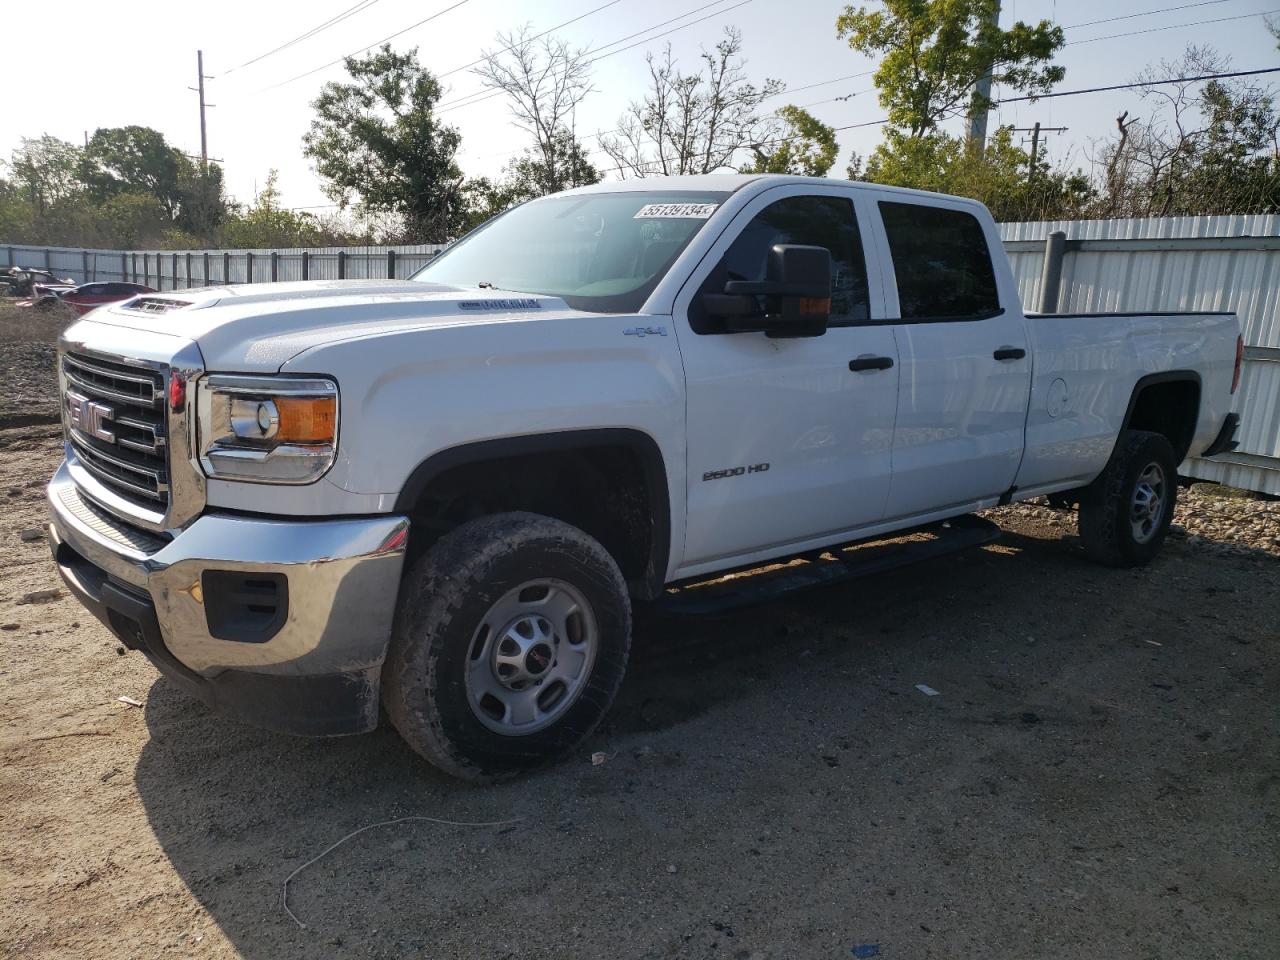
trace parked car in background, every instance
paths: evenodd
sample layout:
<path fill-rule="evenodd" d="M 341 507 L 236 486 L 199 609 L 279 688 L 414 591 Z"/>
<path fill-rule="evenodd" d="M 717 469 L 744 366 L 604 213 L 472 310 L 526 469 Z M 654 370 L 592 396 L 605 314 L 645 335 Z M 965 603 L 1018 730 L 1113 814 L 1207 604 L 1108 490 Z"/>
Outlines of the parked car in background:
<path fill-rule="evenodd" d="M 59 302 L 69 305 L 79 313 L 84 314 L 103 304 L 120 302 L 131 299 L 139 295 L 158 292 L 153 288 L 141 284 L 126 282 L 96 282 L 82 285 L 61 294 L 46 293 L 35 299 L 34 306 L 49 307 Z"/>

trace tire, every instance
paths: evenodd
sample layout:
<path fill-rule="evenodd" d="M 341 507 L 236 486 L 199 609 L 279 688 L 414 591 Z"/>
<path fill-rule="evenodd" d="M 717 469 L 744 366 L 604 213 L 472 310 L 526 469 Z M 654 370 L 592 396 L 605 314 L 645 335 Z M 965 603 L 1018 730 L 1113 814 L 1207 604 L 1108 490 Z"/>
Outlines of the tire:
<path fill-rule="evenodd" d="M 485 781 L 515 775 L 566 755 L 592 732 L 608 710 L 622 682 L 629 655 L 632 613 L 624 579 L 614 560 L 596 540 L 565 522 L 530 513 L 503 513 L 470 521 L 441 538 L 405 573 L 383 677 L 383 704 L 391 722 L 412 749 L 447 773 L 463 779 Z"/>
<path fill-rule="evenodd" d="M 1082 494 L 1078 517 L 1079 532 L 1085 552 L 1094 562 L 1114 567 L 1134 567 L 1148 564 L 1160 551 L 1173 517 L 1177 493 L 1177 457 L 1167 438 L 1157 433 L 1136 430 L 1123 432 L 1103 473 Z"/>

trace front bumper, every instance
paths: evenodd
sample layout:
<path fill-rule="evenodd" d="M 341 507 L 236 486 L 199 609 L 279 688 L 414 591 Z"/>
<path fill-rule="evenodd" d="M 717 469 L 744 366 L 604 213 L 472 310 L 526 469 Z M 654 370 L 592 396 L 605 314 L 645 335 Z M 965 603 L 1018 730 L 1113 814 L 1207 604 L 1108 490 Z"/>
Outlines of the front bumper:
<path fill-rule="evenodd" d="M 127 646 L 142 651 L 162 673 L 220 712 L 273 730 L 308 735 L 331 735 L 364 732 L 377 725 L 380 672 L 388 644 L 407 538 L 408 520 L 400 515 L 324 521 L 280 520 L 206 513 L 170 539 L 129 527 L 82 496 L 64 462 L 49 485 L 50 540 L 56 562 L 69 590 Z M 230 606 L 264 583 L 273 591 L 276 615 L 237 617 Z"/>

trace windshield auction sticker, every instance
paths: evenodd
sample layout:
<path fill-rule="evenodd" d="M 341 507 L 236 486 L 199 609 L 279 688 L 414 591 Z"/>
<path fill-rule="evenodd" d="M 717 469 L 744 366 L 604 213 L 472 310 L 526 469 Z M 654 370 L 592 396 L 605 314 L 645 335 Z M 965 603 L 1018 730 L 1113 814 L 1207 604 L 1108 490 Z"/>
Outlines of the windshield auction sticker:
<path fill-rule="evenodd" d="M 666 218 L 671 219 L 708 219 L 717 208 L 719 204 L 709 203 L 658 203 L 644 205 L 634 214 L 634 219 Z"/>

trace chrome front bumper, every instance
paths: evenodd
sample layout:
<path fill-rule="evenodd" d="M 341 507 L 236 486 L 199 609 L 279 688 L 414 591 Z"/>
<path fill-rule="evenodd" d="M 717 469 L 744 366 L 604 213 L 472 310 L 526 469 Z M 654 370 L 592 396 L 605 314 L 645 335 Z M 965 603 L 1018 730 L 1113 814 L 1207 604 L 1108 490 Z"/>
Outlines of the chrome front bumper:
<path fill-rule="evenodd" d="M 217 708 L 267 727 L 301 733 L 345 733 L 371 729 L 377 722 L 378 678 L 387 649 L 407 542 L 408 520 L 401 515 L 325 521 L 264 519 L 207 513 L 170 540 L 126 525 L 81 495 L 64 461 L 48 487 L 51 544 L 66 586 L 127 645 L 140 647 L 159 669 Z M 284 577 L 287 609 L 272 635 L 251 641 L 215 637 L 206 603 L 206 572 Z"/>

